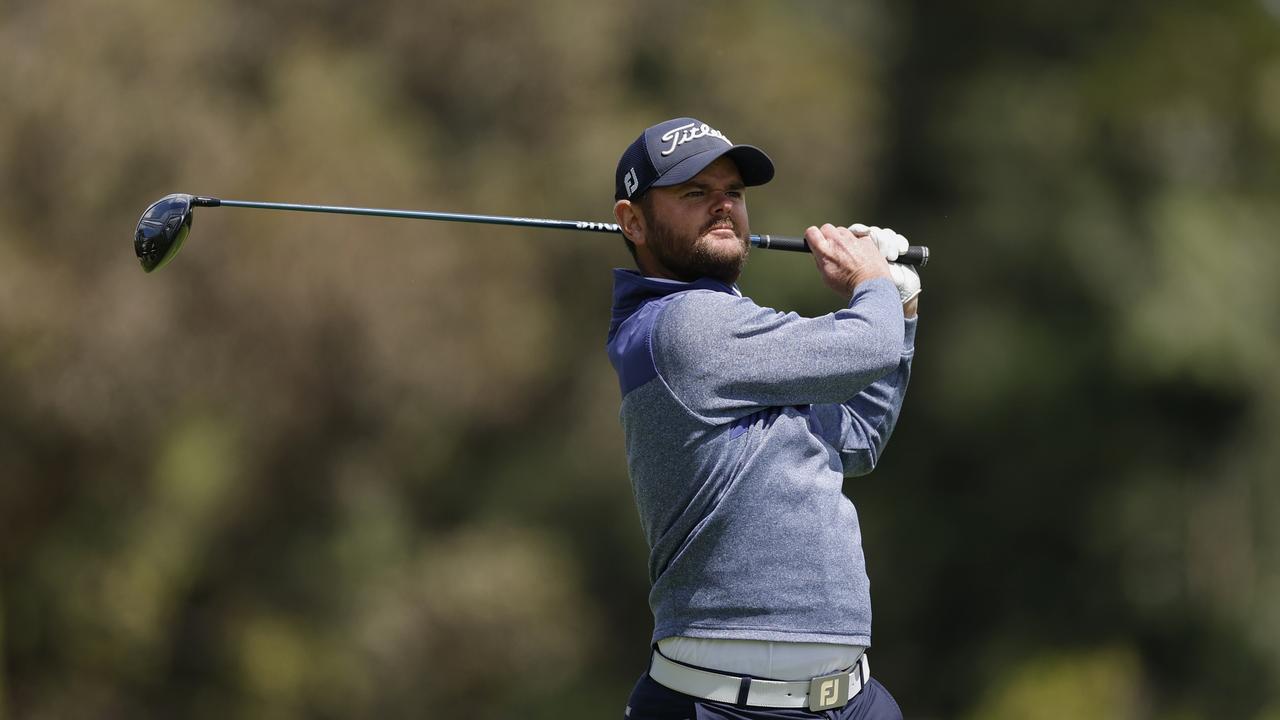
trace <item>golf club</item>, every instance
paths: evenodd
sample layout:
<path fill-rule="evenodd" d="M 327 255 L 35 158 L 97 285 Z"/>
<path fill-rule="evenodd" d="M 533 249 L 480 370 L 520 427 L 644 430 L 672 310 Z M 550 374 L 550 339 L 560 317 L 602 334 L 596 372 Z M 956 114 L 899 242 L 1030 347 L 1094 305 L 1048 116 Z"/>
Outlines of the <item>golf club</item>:
<path fill-rule="evenodd" d="M 613 223 L 465 214 L 387 209 L 229 200 L 185 194 L 170 194 L 149 206 L 139 220 L 134 239 L 135 251 L 145 272 L 153 272 L 170 262 L 180 249 L 190 232 L 194 207 L 232 207 L 447 221 L 520 226 L 621 234 L 620 226 Z M 751 246 L 768 249 L 809 252 L 804 238 L 766 235 L 750 235 Z M 928 247 L 912 245 L 896 262 L 923 267 L 929 260 Z"/>

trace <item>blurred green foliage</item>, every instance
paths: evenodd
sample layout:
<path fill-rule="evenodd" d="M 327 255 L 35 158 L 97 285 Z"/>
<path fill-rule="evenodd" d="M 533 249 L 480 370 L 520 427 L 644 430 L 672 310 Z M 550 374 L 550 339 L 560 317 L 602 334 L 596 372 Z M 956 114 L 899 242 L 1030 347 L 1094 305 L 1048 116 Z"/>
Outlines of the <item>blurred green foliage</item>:
<path fill-rule="evenodd" d="M 877 672 L 913 718 L 1280 718 L 1280 285 L 1270 277 L 1280 264 L 1280 6 L 1273 0 L 1048 3 L 778 2 L 515 3 L 490 0 L 331 2 L 17 2 L 0 4 L 0 624 L 0 717 L 617 717 L 648 652 L 645 554 L 625 472 L 614 379 L 603 352 L 612 268 L 630 262 L 621 242 L 545 231 L 224 210 L 200 210 L 184 254 L 154 277 L 139 270 L 127 237 L 145 206 L 166 193 L 551 217 L 609 219 L 615 159 L 645 125 L 690 113 L 773 155 L 779 177 L 751 194 L 754 230 L 790 234 L 824 221 L 888 224 L 931 249 L 912 392 L 890 451 L 875 474 L 845 488 L 859 506 L 875 591 Z M 838 307 L 804 257 L 757 254 L 741 285 L 762 304 L 816 314 Z"/>

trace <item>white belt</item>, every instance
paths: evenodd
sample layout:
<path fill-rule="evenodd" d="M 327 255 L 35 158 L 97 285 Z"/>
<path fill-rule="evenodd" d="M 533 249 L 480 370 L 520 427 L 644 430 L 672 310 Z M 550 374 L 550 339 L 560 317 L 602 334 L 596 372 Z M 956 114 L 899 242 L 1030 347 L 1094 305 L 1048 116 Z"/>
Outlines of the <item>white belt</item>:
<path fill-rule="evenodd" d="M 844 706 L 861 691 L 870 678 L 869 660 L 865 652 L 852 668 L 835 674 L 816 677 L 809 680 L 786 682 L 729 675 L 685 665 L 669 659 L 655 649 L 649 673 L 656 682 L 672 690 L 688 695 L 714 701 L 759 707 L 796 708 L 806 707 L 815 712 Z"/>

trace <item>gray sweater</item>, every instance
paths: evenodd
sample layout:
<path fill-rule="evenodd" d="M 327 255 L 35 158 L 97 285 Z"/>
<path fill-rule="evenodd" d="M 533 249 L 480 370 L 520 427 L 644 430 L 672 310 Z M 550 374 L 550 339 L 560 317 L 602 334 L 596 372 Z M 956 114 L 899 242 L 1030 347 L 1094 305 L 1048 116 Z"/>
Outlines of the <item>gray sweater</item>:
<path fill-rule="evenodd" d="M 607 348 L 622 389 L 621 415 L 631 482 L 649 549 L 650 603 L 655 619 L 653 641 L 672 636 L 871 645 L 871 605 L 858 519 L 853 503 L 842 494 L 843 478 L 871 472 L 895 425 L 907 386 L 914 346 L 915 318 L 905 321 L 894 283 L 882 278 L 859 285 L 846 309 L 813 319 L 760 307 L 731 286 L 709 279 L 686 283 L 644 277 L 630 270 L 615 270 L 614 307 Z"/>

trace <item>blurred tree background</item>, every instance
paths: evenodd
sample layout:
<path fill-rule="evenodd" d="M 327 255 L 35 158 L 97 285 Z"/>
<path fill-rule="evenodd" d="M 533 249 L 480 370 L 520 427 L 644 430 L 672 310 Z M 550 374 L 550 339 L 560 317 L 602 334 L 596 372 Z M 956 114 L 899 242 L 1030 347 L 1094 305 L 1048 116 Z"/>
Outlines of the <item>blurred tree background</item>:
<path fill-rule="evenodd" d="M 876 609 L 876 671 L 913 718 L 1280 718 L 1280 287 L 1271 276 L 1280 265 L 1280 4 L 1276 0 L 893 3 L 877 0 L 584 2 L 231 0 L 190 3 L 9 0 L 0 10 L 0 718 L 616 717 L 649 652 L 645 551 L 625 472 L 615 382 L 603 351 L 613 267 L 630 264 L 620 240 L 549 231 L 231 210 L 198 211 L 191 241 L 176 262 L 151 277 L 139 270 L 130 237 L 142 209 L 170 191 L 237 198 L 609 220 L 616 157 L 645 125 L 690 113 L 773 155 L 779 177 L 751 194 L 754 230 L 790 234 L 824 221 L 890 225 L 931 248 L 912 391 L 896 437 L 878 471 L 845 487 L 862 514 Z M 804 257 L 760 252 L 740 284 L 762 304 L 816 315 L 839 307 Z"/>

